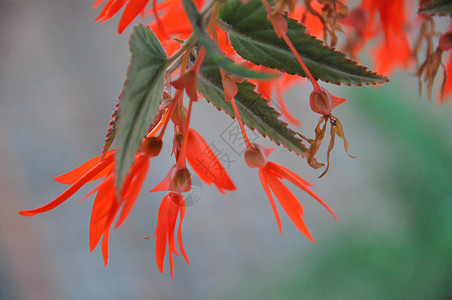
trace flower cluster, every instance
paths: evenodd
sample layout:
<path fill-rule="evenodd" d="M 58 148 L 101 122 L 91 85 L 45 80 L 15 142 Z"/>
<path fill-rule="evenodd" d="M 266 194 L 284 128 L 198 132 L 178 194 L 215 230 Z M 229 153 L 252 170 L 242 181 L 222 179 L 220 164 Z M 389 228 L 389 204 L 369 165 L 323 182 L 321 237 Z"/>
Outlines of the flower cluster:
<path fill-rule="evenodd" d="M 329 169 L 336 135 L 343 139 L 346 153 L 350 156 L 342 124 L 331 110 L 347 100 L 331 94 L 319 81 L 350 85 L 375 85 L 388 81 L 386 77 L 370 71 L 354 62 L 371 41 L 377 40 L 377 44 L 370 51 L 377 72 L 387 75 L 398 68 L 408 69 L 416 65 L 416 74 L 427 83 L 428 95 L 430 99 L 435 78 L 440 66 L 444 67 L 444 78 L 439 97 L 443 103 L 452 90 L 452 59 L 445 68 L 441 57 L 452 47 L 452 33 L 444 33 L 435 45 L 434 37 L 437 33 L 434 27 L 435 1 L 419 1 L 420 13 L 416 20 L 410 20 L 410 9 L 415 6 L 412 0 L 363 0 L 353 8 L 344 0 L 305 0 L 300 3 L 290 0 L 207 1 L 203 0 L 152 0 L 97 0 L 93 6 L 104 5 L 96 21 L 105 22 L 122 11 L 117 30 L 120 34 L 139 16 L 152 19 L 148 26 L 137 26 L 131 38 L 132 60 L 117 111 L 113 115 L 103 153 L 70 172 L 55 178 L 58 183 L 70 185 L 66 191 L 49 203 L 39 208 L 20 212 L 23 216 L 31 216 L 51 210 L 66 201 L 86 183 L 96 180 L 102 180 L 85 198 L 95 194 L 90 226 L 90 249 L 94 250 L 102 238 L 102 250 L 105 266 L 108 262 L 108 240 L 111 227 L 119 228 L 127 218 L 138 196 L 150 167 L 150 160 L 160 156 L 164 137 L 171 127 L 172 154 L 175 160 L 164 179 L 149 192 L 168 191 L 160 205 L 155 233 L 156 249 L 157 266 L 161 272 L 167 251 L 173 277 L 173 254 L 180 254 L 189 262 L 182 241 L 182 223 L 186 212 L 183 194 L 192 189 L 191 174 L 195 173 L 206 185 L 214 185 L 222 193 L 234 191 L 236 187 L 221 162 L 200 134 L 191 127 L 190 120 L 193 106 L 203 97 L 238 121 L 246 147 L 244 159 L 249 168 L 258 168 L 258 175 L 274 213 L 280 232 L 281 224 L 274 196 L 297 229 L 310 240 L 314 241 L 303 219 L 303 206 L 281 180 L 287 180 L 319 202 L 337 219 L 336 215 L 320 197 L 311 190 L 312 185 L 290 170 L 266 159 L 273 150 L 250 142 L 245 130 L 246 125 L 306 159 L 308 164 L 315 169 L 323 167 L 316 157 L 330 123 L 330 140 L 323 177 Z M 321 114 L 313 139 L 294 131 L 279 118 L 280 114 L 292 125 L 300 127 L 301 123 L 285 105 L 282 94 L 291 84 L 304 78 L 308 80 L 313 90 L 308 98 L 312 112 Z M 419 37 L 414 46 L 410 46 L 410 35 L 405 28 L 419 28 Z M 417 63 L 417 56 L 424 41 L 427 45 L 427 55 L 424 63 Z M 277 113 L 271 101 L 274 92 L 281 112 Z M 118 149 L 108 150 L 115 138 Z M 344 43 L 341 47 L 339 31 L 345 35 Z M 175 233 L 178 216 L 177 245 Z M 343 50 L 351 59 L 335 49 Z"/>

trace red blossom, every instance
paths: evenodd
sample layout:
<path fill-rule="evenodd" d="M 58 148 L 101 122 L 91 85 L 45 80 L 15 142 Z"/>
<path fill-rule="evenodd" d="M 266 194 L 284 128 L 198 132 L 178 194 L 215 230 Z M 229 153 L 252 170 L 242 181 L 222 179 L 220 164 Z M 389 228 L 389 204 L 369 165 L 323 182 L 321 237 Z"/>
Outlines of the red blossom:
<path fill-rule="evenodd" d="M 31 210 L 18 212 L 22 215 L 27 216 L 31 216 L 51 210 L 66 201 L 86 183 L 104 177 L 103 181 L 83 199 L 85 199 L 93 194 L 97 193 L 94 201 L 90 225 L 90 247 L 91 251 L 95 249 L 102 236 L 102 251 L 105 265 L 108 265 L 108 242 L 109 232 L 114 220 L 120 211 L 118 219 L 115 228 L 117 228 L 125 221 L 134 205 L 140 191 L 149 168 L 149 158 L 159 154 L 161 147 L 161 142 L 155 138 L 145 139 L 142 145 L 141 150 L 136 154 L 129 173 L 125 178 L 119 200 L 117 197 L 114 175 L 115 155 L 115 150 L 111 150 L 107 152 L 103 160 L 101 160 L 101 155 L 94 158 L 75 169 L 54 179 L 58 182 L 71 185 L 66 191 L 49 203 L 39 208 Z"/>
<path fill-rule="evenodd" d="M 271 192 L 272 191 L 288 216 L 294 224 L 306 237 L 315 242 L 308 230 L 303 220 L 304 214 L 303 208 L 299 201 L 293 194 L 281 181 L 281 179 L 286 179 L 310 195 L 320 203 L 338 220 L 334 213 L 323 200 L 310 189 L 311 184 L 293 172 L 278 164 L 266 160 L 272 149 L 265 148 L 254 143 L 253 148 L 248 148 L 245 153 L 245 159 L 248 165 L 253 168 L 259 168 L 259 177 L 263 187 L 272 207 L 278 226 L 280 232 L 282 232 L 281 222 L 278 211 Z"/>
<path fill-rule="evenodd" d="M 196 174 L 205 184 L 210 185 L 214 184 L 222 194 L 226 191 L 231 191 L 236 189 L 236 188 L 220 161 L 207 143 L 195 130 L 188 128 L 188 137 L 186 151 L 186 159 Z M 182 176 L 186 178 L 179 170 L 187 170 L 186 168 L 175 165 L 161 182 L 150 191 L 153 192 L 163 191 L 184 192 L 190 190 L 186 188 L 182 190 L 175 190 L 174 187 L 181 185 L 175 183 L 188 182 L 188 179 L 183 180 Z"/>
<path fill-rule="evenodd" d="M 96 21 L 104 22 L 114 16 L 122 7 L 126 6 L 123 12 L 118 25 L 118 32 L 122 33 L 127 26 L 141 13 L 144 14 L 147 5 L 150 0 L 109 0 L 105 5 L 98 17 Z M 105 0 L 98 0 L 92 5 L 95 7 Z"/>
<path fill-rule="evenodd" d="M 152 237 L 156 236 L 156 260 L 158 268 L 162 274 L 163 272 L 163 266 L 167 244 L 168 246 L 168 252 L 171 274 L 172 279 L 173 277 L 173 254 L 178 255 L 179 253 L 177 250 L 174 236 L 177 217 L 179 214 L 179 224 L 177 234 L 177 239 L 180 251 L 185 260 L 189 264 L 188 258 L 183 246 L 181 227 L 185 212 L 185 202 L 183 196 L 179 193 L 175 193 L 171 192 L 164 197 L 160 205 L 158 216 L 158 221 L 155 233 Z"/>

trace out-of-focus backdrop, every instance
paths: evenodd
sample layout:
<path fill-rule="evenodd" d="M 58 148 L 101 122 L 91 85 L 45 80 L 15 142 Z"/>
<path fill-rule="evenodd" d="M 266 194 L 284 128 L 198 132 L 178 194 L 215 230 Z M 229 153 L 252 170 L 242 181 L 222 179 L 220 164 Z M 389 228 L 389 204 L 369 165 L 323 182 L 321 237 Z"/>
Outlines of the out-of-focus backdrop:
<path fill-rule="evenodd" d="M 167 261 L 163 276 L 155 265 L 155 241 L 139 239 L 154 234 L 158 207 L 163 194 L 147 193 L 166 173 L 173 161 L 168 154 L 172 143 L 167 139 L 162 156 L 151 161 L 151 169 L 139 200 L 125 224 L 110 235 L 110 264 L 104 268 L 99 248 L 90 253 L 88 243 L 88 231 L 92 199 L 77 203 L 94 185 L 84 189 L 62 205 L 50 212 L 30 218 L 19 216 L 18 211 L 43 205 L 61 193 L 65 188 L 51 179 L 99 154 L 110 117 L 123 83 L 129 59 L 128 40 L 131 29 L 119 36 L 116 31 L 118 17 L 104 25 L 92 23 L 101 9 L 92 10 L 90 0 L 0 0 L 0 299 L 350 299 L 452 299 L 452 123 L 450 106 L 441 107 L 417 94 L 417 78 L 395 73 L 391 82 L 381 87 L 342 88 L 333 91 L 349 100 L 334 111 L 342 122 L 354 159 L 347 158 L 338 139 L 331 160 L 331 169 L 324 179 L 316 179 L 321 172 L 311 169 L 304 160 L 278 146 L 271 159 L 288 167 L 316 185 L 314 189 L 336 212 L 339 223 L 309 196 L 294 189 L 305 208 L 307 224 L 316 241 L 315 245 L 299 233 L 282 210 L 283 234 L 279 234 L 272 211 L 255 171 L 246 167 L 229 133 L 236 129 L 232 120 L 202 100 L 194 106 L 193 126 L 224 155 L 226 166 L 238 189 L 223 196 L 213 187 L 201 186 L 192 206 L 188 207 L 183 225 L 184 242 L 190 261 L 190 266 L 179 256 L 175 257 L 175 277 L 171 280 Z M 302 133 L 311 137 L 318 117 L 309 111 L 308 98 L 310 87 L 301 85 L 284 94 L 290 110 L 303 122 Z M 258 142 L 272 146 L 261 137 Z"/>

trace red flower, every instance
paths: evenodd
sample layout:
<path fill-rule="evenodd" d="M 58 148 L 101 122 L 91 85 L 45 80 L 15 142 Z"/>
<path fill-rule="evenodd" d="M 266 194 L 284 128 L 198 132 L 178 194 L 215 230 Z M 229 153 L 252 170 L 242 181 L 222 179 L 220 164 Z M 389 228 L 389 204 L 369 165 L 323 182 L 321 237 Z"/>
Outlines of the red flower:
<path fill-rule="evenodd" d="M 215 185 L 221 193 L 225 193 L 225 190 L 230 191 L 235 190 L 236 188 L 220 161 L 201 135 L 191 128 L 188 131 L 188 138 L 186 154 L 186 158 L 188 162 L 200 179 L 207 185 L 215 184 Z"/>
<path fill-rule="evenodd" d="M 382 27 L 382 31 L 378 27 L 376 32 L 377 34 L 381 32 L 385 34 L 381 45 L 374 49 L 373 54 L 376 65 L 376 72 L 386 74 L 392 72 L 395 67 L 406 67 L 412 57 L 412 55 L 408 40 L 408 36 L 404 29 L 407 25 L 407 21 L 405 13 L 406 5 L 406 0 L 363 0 L 362 7 L 369 12 L 369 19 L 375 21 L 375 15 L 378 11 Z M 373 26 L 370 20 L 364 27 Z M 407 0 L 408 4 L 411 5 L 412 0 Z"/>
<path fill-rule="evenodd" d="M 215 154 L 203 138 L 194 130 L 190 128 L 187 130 L 188 136 L 187 145 L 185 155 L 188 162 L 194 171 L 203 182 L 208 185 L 215 184 L 218 189 L 221 193 L 225 193 L 225 191 L 231 191 L 236 189 L 236 188 L 223 166 Z M 184 167 L 178 167 L 175 165 L 161 182 L 150 191 L 152 192 L 163 191 L 184 192 L 188 191 L 190 187 L 185 187 L 185 182 L 187 182 L 187 186 L 190 176 L 188 170 Z M 182 190 L 175 190 L 176 186 Z"/>
<path fill-rule="evenodd" d="M 301 189 L 310 195 L 319 202 L 338 220 L 334 213 L 323 200 L 310 189 L 311 184 L 296 174 L 282 166 L 273 162 L 267 162 L 266 159 L 273 149 L 265 148 L 255 143 L 253 148 L 248 148 L 245 153 L 245 159 L 248 165 L 252 168 L 259 168 L 259 177 L 273 210 L 278 226 L 280 232 L 282 232 L 281 222 L 271 191 L 272 191 L 288 216 L 297 228 L 307 237 L 312 241 L 315 242 L 308 230 L 303 220 L 304 214 L 303 207 L 292 193 L 281 181 L 281 179 L 287 179 Z"/>
<path fill-rule="evenodd" d="M 171 192 L 163 198 L 159 209 L 158 218 L 158 222 L 154 236 L 156 236 L 156 259 L 157 265 L 161 273 L 163 273 L 163 265 L 167 243 L 168 245 L 168 252 L 171 272 L 171 276 L 173 279 L 173 261 L 172 254 L 178 255 L 179 254 L 176 248 L 174 235 L 177 218 L 178 215 L 180 215 L 177 237 L 179 248 L 182 255 L 189 265 L 189 261 L 183 246 L 181 228 L 182 223 L 185 213 L 185 204 L 183 196 L 179 193 Z"/>
<path fill-rule="evenodd" d="M 69 188 L 59 196 L 49 203 L 41 207 L 32 210 L 22 211 L 18 212 L 22 215 L 27 216 L 33 216 L 40 213 L 46 212 L 56 207 L 61 204 L 78 191 L 86 183 L 103 177 L 112 172 L 113 167 L 115 150 L 110 150 L 102 161 L 100 155 L 94 158 L 77 168 L 67 173 L 55 178 L 56 181 L 65 184 L 72 184 Z"/>
<path fill-rule="evenodd" d="M 149 158 L 158 155 L 162 145 L 160 140 L 155 138 L 151 138 L 144 141 L 139 152 L 137 152 L 129 173 L 126 177 L 122 188 L 119 201 L 117 198 L 116 188 L 114 182 L 114 156 L 115 150 L 109 150 L 102 161 L 100 156 L 94 158 L 77 168 L 54 179 L 62 184 L 72 184 L 69 188 L 58 197 L 49 203 L 39 208 L 31 210 L 18 212 L 22 215 L 27 216 L 31 216 L 51 210 L 65 201 L 81 188 L 85 183 L 105 177 L 101 183 L 83 199 L 88 197 L 97 192 L 96 197 L 94 201 L 90 225 L 90 251 L 94 250 L 103 235 L 102 250 L 105 266 L 108 262 L 108 242 L 109 232 L 113 222 L 119 211 L 121 209 L 115 228 L 119 227 L 125 220 L 130 212 L 137 198 L 149 168 Z"/>
<path fill-rule="evenodd" d="M 109 0 L 105 5 L 98 17 L 95 21 L 99 21 L 104 22 L 114 16 L 122 7 L 126 5 L 126 7 L 123 12 L 120 20 L 118 26 L 118 32 L 122 33 L 127 26 L 141 13 L 144 14 L 146 6 L 150 0 Z M 105 0 L 98 0 L 92 5 L 95 7 Z"/>

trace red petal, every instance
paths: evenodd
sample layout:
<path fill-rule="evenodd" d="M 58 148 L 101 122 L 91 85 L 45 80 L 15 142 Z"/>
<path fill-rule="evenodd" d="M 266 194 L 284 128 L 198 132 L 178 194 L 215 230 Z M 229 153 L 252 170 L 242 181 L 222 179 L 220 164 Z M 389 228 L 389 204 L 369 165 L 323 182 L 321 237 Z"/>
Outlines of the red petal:
<path fill-rule="evenodd" d="M 130 185 L 127 191 L 123 201 L 125 202 L 120 215 L 116 224 L 115 228 L 118 228 L 125 220 L 133 207 L 136 200 L 141 189 L 143 183 L 146 177 L 149 166 L 149 161 L 147 158 L 141 166 L 141 168 L 136 175 L 136 177 Z"/>
<path fill-rule="evenodd" d="M 337 217 L 330 207 L 316 194 L 307 186 L 314 186 L 296 174 L 282 166 L 273 162 L 267 162 L 267 166 L 271 169 L 272 173 L 280 177 L 288 180 L 310 195 L 320 203 L 337 219 Z"/>
<path fill-rule="evenodd" d="M 109 232 L 109 228 L 103 233 L 102 246 L 102 253 L 104 261 L 105 266 L 109 265 L 108 264 L 108 248 Z"/>
<path fill-rule="evenodd" d="M 100 188 L 98 193 L 94 201 L 91 215 L 89 236 L 90 242 L 90 250 L 93 251 L 96 247 L 102 235 L 106 228 L 107 222 L 107 218 L 106 216 L 112 205 L 114 205 L 116 201 L 115 198 L 115 189 L 109 189 L 108 186 L 103 186 L 105 187 Z M 113 187 L 113 181 L 111 178 L 111 184 Z"/>
<path fill-rule="evenodd" d="M 171 170 L 162 181 L 150 191 L 150 193 L 162 191 L 169 191 L 170 189 L 169 183 L 171 178 Z"/>
<path fill-rule="evenodd" d="M 295 173 L 280 165 L 279 164 L 269 161 L 267 163 L 268 168 L 270 168 L 273 173 L 279 177 L 286 179 L 290 181 L 294 184 L 301 188 L 303 188 L 307 186 L 313 186 L 313 185 L 305 180 Z"/>
<path fill-rule="evenodd" d="M 163 265 L 165 254 L 167 241 L 168 223 L 167 213 L 168 209 L 168 201 L 172 201 L 169 198 L 171 194 L 167 194 L 163 199 L 160 206 L 158 216 L 158 222 L 155 234 L 156 236 L 156 262 L 159 270 L 163 274 Z"/>
<path fill-rule="evenodd" d="M 202 181 L 208 185 L 215 184 L 221 193 L 225 193 L 225 190 L 235 190 L 235 186 L 221 163 L 215 154 L 203 138 L 193 129 L 188 129 L 188 137 L 186 153 L 186 159 L 195 172 Z"/>
<path fill-rule="evenodd" d="M 120 21 L 118 25 L 118 33 L 122 33 L 124 30 L 135 18 L 146 6 L 149 0 L 132 0 L 130 1 L 129 1 L 121 17 Z"/>
<path fill-rule="evenodd" d="M 277 102 L 284 116 L 290 124 L 297 126 L 301 126 L 301 122 L 294 117 L 292 115 L 285 104 L 282 94 L 281 85 L 279 82 L 276 85 L 276 92 Z"/>
<path fill-rule="evenodd" d="M 97 6 L 102 2 L 105 0 L 97 0 L 92 6 L 93 8 Z"/>
<path fill-rule="evenodd" d="M 270 173 L 266 173 L 267 178 L 271 189 L 286 213 L 297 228 L 307 237 L 312 241 L 315 242 L 315 241 L 309 232 L 302 218 L 303 214 L 303 210 L 301 205 L 293 194 L 273 175 Z"/>
<path fill-rule="evenodd" d="M 269 200 L 273 210 L 280 233 L 282 233 L 282 228 L 280 219 L 278 211 L 275 203 L 271 193 L 268 187 L 268 182 L 265 174 L 264 169 L 259 169 L 259 175 L 262 185 Z"/>
<path fill-rule="evenodd" d="M 188 264 L 189 264 L 189 261 L 183 245 L 181 228 L 182 222 L 184 218 L 185 214 L 185 203 L 183 197 L 181 196 L 182 198 L 178 205 L 179 205 L 180 213 L 180 218 L 178 230 L 178 244 L 182 255 Z"/>
<path fill-rule="evenodd" d="M 108 10 L 115 0 L 109 0 L 105 5 L 102 10 L 98 17 L 96 18 L 95 22 L 96 22 L 102 19 Z M 97 1 L 93 6 L 93 7 L 97 5 Z"/>
<path fill-rule="evenodd" d="M 62 184 L 73 184 L 85 174 L 98 164 L 101 162 L 101 155 L 99 155 L 90 160 L 73 170 L 61 175 L 53 179 Z M 101 178 L 106 176 L 112 171 L 113 165 L 108 166 L 91 179 L 88 181 L 93 181 Z M 104 158 L 104 161 L 108 157 L 114 154 L 116 150 L 114 149 L 107 152 Z"/>
<path fill-rule="evenodd" d="M 127 0 L 116 0 L 108 9 L 104 14 L 101 19 L 101 22 L 104 22 L 112 17 L 126 4 Z"/>
<path fill-rule="evenodd" d="M 113 162 L 114 158 L 113 156 L 109 156 L 102 161 L 81 177 L 72 185 L 58 197 L 49 203 L 39 208 L 31 210 L 24 211 L 20 211 L 19 214 L 26 216 L 33 216 L 39 213 L 42 213 L 51 210 L 65 201 L 80 189 L 83 185 L 91 180 L 95 176 L 100 172 L 107 166 Z"/>

